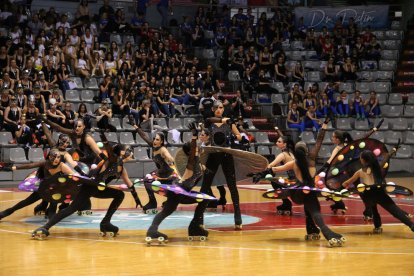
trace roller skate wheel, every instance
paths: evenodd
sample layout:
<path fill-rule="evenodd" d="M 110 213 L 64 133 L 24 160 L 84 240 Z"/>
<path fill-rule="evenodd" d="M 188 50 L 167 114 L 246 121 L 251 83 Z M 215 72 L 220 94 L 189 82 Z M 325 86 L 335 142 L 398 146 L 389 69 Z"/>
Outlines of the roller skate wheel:
<path fill-rule="evenodd" d="M 158 242 L 163 243 L 165 241 L 164 237 L 158 237 L 157 241 L 158 239 Z"/>
<path fill-rule="evenodd" d="M 235 230 L 242 230 L 242 225 L 241 224 L 239 225 L 236 224 L 235 226 Z"/>
<path fill-rule="evenodd" d="M 158 210 L 157 209 L 153 209 L 152 212 L 152 214 L 157 214 L 158 212 Z"/>
<path fill-rule="evenodd" d="M 193 236 L 189 236 L 188 239 L 188 241 L 194 241 L 194 237 Z"/>
<path fill-rule="evenodd" d="M 328 243 L 330 247 L 334 247 L 338 245 L 338 240 L 335 238 L 333 238 L 329 240 Z"/>
<path fill-rule="evenodd" d="M 342 215 L 345 215 L 346 214 L 346 210 L 341 210 Z"/>
<path fill-rule="evenodd" d="M 117 234 L 113 232 L 109 232 L 109 236 L 111 237 L 115 237 L 116 235 Z"/>
<path fill-rule="evenodd" d="M 277 210 L 277 214 L 282 215 L 283 215 L 283 211 L 281 210 Z"/>
<path fill-rule="evenodd" d="M 382 234 L 383 230 L 382 228 L 374 228 L 373 231 L 374 234 Z"/>
<path fill-rule="evenodd" d="M 106 232 L 102 232 L 102 231 L 98 234 L 102 237 L 105 237 L 106 236 Z"/>
<path fill-rule="evenodd" d="M 203 236 L 201 236 L 200 239 L 200 241 L 206 241 L 207 239 L 207 237 Z"/>
<path fill-rule="evenodd" d="M 344 243 L 348 240 L 344 237 L 341 237 L 340 240 L 343 244 Z"/>
<path fill-rule="evenodd" d="M 283 214 L 287 216 L 290 216 L 291 215 L 291 211 L 284 211 Z"/>
<path fill-rule="evenodd" d="M 147 243 L 151 243 L 152 239 L 151 237 L 146 237 L 145 240 Z"/>
<path fill-rule="evenodd" d="M 92 215 L 94 213 L 91 211 L 86 211 L 85 214 L 88 215 Z"/>

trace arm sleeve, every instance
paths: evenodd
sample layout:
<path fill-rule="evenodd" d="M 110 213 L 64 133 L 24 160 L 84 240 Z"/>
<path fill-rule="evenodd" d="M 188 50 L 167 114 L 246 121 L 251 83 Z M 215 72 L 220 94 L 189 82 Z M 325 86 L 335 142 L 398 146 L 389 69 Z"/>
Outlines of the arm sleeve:
<path fill-rule="evenodd" d="M 153 145 L 153 143 L 148 136 L 141 128 L 137 128 L 136 130 L 137 132 L 140 136 L 148 145 L 152 147 Z"/>
<path fill-rule="evenodd" d="M 71 134 L 73 134 L 73 130 L 72 129 L 68 129 L 61 126 L 53 122 L 52 122 L 46 118 L 45 120 L 44 118 L 44 122 L 48 124 L 53 128 L 58 131 L 62 133 L 70 135 Z"/>
<path fill-rule="evenodd" d="M 25 164 L 18 165 L 16 166 L 16 170 L 20 170 L 27 169 L 37 168 L 43 165 L 45 165 L 46 161 L 39 161 L 41 162 L 37 162 Z"/>
<path fill-rule="evenodd" d="M 326 131 L 326 129 L 321 128 L 319 131 L 316 141 L 315 147 L 313 149 L 311 153 L 310 151 L 309 158 L 315 161 L 317 157 L 323 141 Z"/>

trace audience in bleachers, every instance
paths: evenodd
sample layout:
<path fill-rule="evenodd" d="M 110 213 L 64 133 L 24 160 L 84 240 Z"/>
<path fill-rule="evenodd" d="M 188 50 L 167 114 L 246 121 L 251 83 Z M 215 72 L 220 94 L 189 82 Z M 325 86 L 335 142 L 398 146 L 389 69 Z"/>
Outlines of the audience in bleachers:
<path fill-rule="evenodd" d="M 37 117 L 41 112 L 66 128 L 70 128 L 76 118 L 83 118 L 88 129 L 97 128 L 116 132 L 116 127 L 111 124 L 111 119 L 125 118 L 132 119 L 148 131 L 153 130 L 153 117 L 175 117 L 186 112 L 201 114 L 205 113 L 203 100 L 221 97 L 224 101 L 227 115 L 235 117 L 249 117 L 249 104 L 256 100 L 255 94 L 274 94 L 285 92 L 282 98 L 287 108 L 284 113 L 287 117 L 287 127 L 303 132 L 307 127 L 317 130 L 322 119 L 327 116 L 355 117 L 359 120 L 381 116 L 376 86 L 369 86 L 366 90 L 358 89 L 355 83 L 363 79 L 365 72 L 372 73 L 371 69 L 379 68 L 384 45 L 370 28 L 360 28 L 351 17 L 347 26 L 339 20 L 333 30 L 317 31 L 304 25 L 302 20 L 296 27 L 290 9 L 277 9 L 273 15 L 263 13 L 256 19 L 251 9 L 239 8 L 237 13 L 231 17 L 229 7 L 200 7 L 194 15 L 187 15 L 179 25 L 179 34 L 168 28 L 156 28 L 145 21 L 146 7 L 139 6 L 139 14 L 128 22 L 122 9 L 115 10 L 106 0 L 95 17 L 91 14 L 87 0 L 80 1 L 74 21 L 63 11 L 54 9 L 33 11 L 31 17 L 23 16 L 14 27 L 8 25 L 7 36 L 0 40 L 0 86 L 2 91 L 0 101 L 0 128 L 11 132 L 13 139 L 9 142 L 32 145 L 41 142 L 42 134 L 37 125 Z M 95 104 L 76 104 L 83 99 L 82 90 L 93 90 Z M 3 4 L 3 12 L 14 11 L 9 3 Z M 76 93 L 75 98 L 68 97 L 68 91 Z M 227 86 L 228 81 L 243 85 Z M 2 17 L 0 23 L 7 23 L 9 19 Z M 342 83 L 349 84 L 350 89 L 341 87 Z M 197 107 L 188 109 L 188 104 Z M 211 50 L 207 56 L 205 49 Z"/>

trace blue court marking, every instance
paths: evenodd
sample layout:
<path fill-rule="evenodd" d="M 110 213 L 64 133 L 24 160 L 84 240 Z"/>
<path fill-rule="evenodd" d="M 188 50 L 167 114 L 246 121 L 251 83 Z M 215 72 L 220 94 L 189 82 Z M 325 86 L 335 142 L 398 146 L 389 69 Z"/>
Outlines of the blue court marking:
<path fill-rule="evenodd" d="M 129 211 L 123 211 L 121 212 L 117 212 L 112 218 L 111 223 L 117 226 L 121 229 L 128 230 L 147 230 L 151 224 L 155 215 L 144 214 L 139 212 Z M 91 229 L 97 229 L 106 212 L 104 211 L 93 211 L 93 214 L 88 216 L 79 216 L 75 214 L 68 217 L 63 220 L 56 225 L 57 227 Z M 193 217 L 194 212 L 188 211 L 176 211 L 162 222 L 160 229 L 187 229 Z M 230 227 L 234 227 L 234 215 L 231 213 L 218 213 L 206 212 L 204 217 L 205 225 L 209 228 Z M 47 222 L 42 215 L 22 220 L 23 222 L 41 226 Z M 256 223 L 260 221 L 260 219 L 256 217 L 247 215 L 242 215 L 243 225 L 246 225 Z"/>

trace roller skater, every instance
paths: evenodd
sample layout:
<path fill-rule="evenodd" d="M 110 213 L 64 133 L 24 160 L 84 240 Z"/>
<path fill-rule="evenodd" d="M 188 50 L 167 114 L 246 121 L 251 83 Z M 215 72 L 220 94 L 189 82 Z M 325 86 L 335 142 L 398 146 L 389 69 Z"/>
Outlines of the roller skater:
<path fill-rule="evenodd" d="M 318 170 L 317 174 L 324 172 L 328 169 L 330 165 L 335 158 L 347 144 L 353 142 L 353 138 L 349 133 L 345 131 L 335 130 L 332 135 L 331 140 L 336 147 L 334 148 L 330 157 L 324 165 Z M 336 214 L 338 213 L 345 214 L 348 208 L 346 207 L 344 201 L 340 200 L 331 205 L 330 207 L 333 213 Z M 368 133 L 366 133 L 362 139 L 366 139 L 368 138 L 379 129 L 382 124 L 384 120 L 381 120 L 376 127 L 372 128 Z M 364 220 L 369 220 L 370 217 L 372 217 L 372 211 L 365 206 L 365 210 L 363 212 Z"/>
<path fill-rule="evenodd" d="M 120 177 L 129 188 L 134 198 L 137 205 L 141 205 L 140 201 L 126 170 L 123 166 L 123 163 L 126 162 L 132 158 L 132 150 L 127 146 L 116 144 L 114 146 L 110 146 L 104 134 L 101 132 L 101 139 L 108 153 L 109 158 L 104 162 L 102 166 L 95 169 L 90 172 L 91 178 L 98 185 L 95 186 L 83 184 L 77 197 L 72 201 L 71 205 L 57 213 L 57 214 L 44 225 L 41 228 L 48 230 L 63 219 L 77 211 L 81 205 L 91 197 L 102 198 L 111 198 L 113 199 L 101 223 L 101 229 L 103 233 L 108 232 L 113 233 L 114 237 L 118 232 L 117 228 L 110 223 L 112 217 L 124 199 L 124 193 L 119 190 L 108 188 L 102 190 L 98 189 L 99 183 L 107 184 L 113 180 Z M 82 183 L 81 178 L 78 182 Z"/>
<path fill-rule="evenodd" d="M 173 167 L 174 159 L 171 155 L 168 150 L 165 146 L 165 135 L 160 132 L 156 133 L 152 141 L 145 132 L 137 125 L 133 124 L 133 126 L 141 137 L 152 149 L 152 159 L 156 165 L 157 170 L 152 173 L 149 180 L 151 180 L 155 178 L 167 184 L 172 182 L 176 177 Z M 149 198 L 149 202 L 143 206 L 144 212 L 148 214 L 157 214 L 157 201 L 154 193 L 147 183 L 149 181 L 146 181 L 145 188 Z"/>
<path fill-rule="evenodd" d="M 184 172 L 181 178 L 178 182 L 177 185 L 182 187 L 184 190 L 189 191 L 197 184 L 202 175 L 202 170 L 199 158 L 199 148 L 197 145 L 197 130 L 195 124 L 190 124 L 189 128 L 192 132 L 192 139 L 189 145 L 187 144 L 183 146 L 183 150 L 188 156 L 187 164 Z M 153 242 L 162 244 L 168 241 L 168 236 L 158 231 L 159 226 L 163 220 L 175 211 L 179 203 L 187 203 L 189 199 L 184 196 L 184 195 L 172 193 L 167 193 L 167 200 L 164 205 L 162 211 L 157 214 L 147 232 L 145 240 L 149 246 Z M 207 239 L 208 233 L 205 229 L 203 233 L 193 231 L 193 228 L 190 223 L 189 232 L 189 237 L 200 236 L 204 236 L 203 240 Z"/>
<path fill-rule="evenodd" d="M 255 182 L 259 181 L 264 173 L 275 173 L 284 172 L 288 170 L 293 170 L 296 176 L 297 181 L 296 185 L 312 187 L 315 187 L 314 178 L 316 174 L 316 159 L 326 131 L 328 119 L 326 119 L 319 132 L 315 146 L 309 154 L 306 143 L 299 142 L 295 145 L 294 160 L 288 162 L 282 166 L 274 167 L 256 175 L 252 178 Z M 289 190 L 289 195 L 293 202 L 304 205 L 304 207 L 306 218 L 306 226 L 307 234 L 305 238 L 319 234 L 318 230 L 320 230 L 327 241 L 329 247 L 342 246 L 346 239 L 340 234 L 334 232 L 325 224 L 320 211 L 320 204 L 314 191 L 307 194 L 300 190 Z"/>
<path fill-rule="evenodd" d="M 54 129 L 62 133 L 67 135 L 72 142 L 72 146 L 77 160 L 85 164 L 90 167 L 94 164 L 99 164 L 101 160 L 106 161 L 108 158 L 99 148 L 95 140 L 86 132 L 85 127 L 86 127 L 84 121 L 81 119 L 77 119 L 74 124 L 74 129 L 65 128 L 49 120 L 43 116 L 39 118 L 44 122 L 49 125 Z M 91 208 L 91 204 L 90 199 L 86 199 L 82 206 L 78 209 L 80 215 L 92 213 Z M 76 168 L 76 164 L 75 162 L 74 167 L 76 171 L 83 175 L 81 168 Z"/>
<path fill-rule="evenodd" d="M 399 208 L 386 192 L 383 186 L 386 182 L 381 172 L 381 169 L 384 165 L 389 163 L 389 159 L 397 152 L 399 146 L 397 145 L 380 164 L 377 159 L 374 153 L 368 150 L 363 151 L 360 156 L 360 161 L 363 167 L 359 170 L 350 178 L 342 183 L 343 187 L 348 188 L 353 183 L 358 180 L 362 183 L 370 186 L 370 189 L 366 189 L 360 193 L 364 195 L 361 198 L 367 206 L 371 208 L 372 211 L 374 227 L 373 232 L 375 234 L 382 234 L 382 225 L 381 218 L 377 209 L 378 204 L 392 215 L 410 228 L 414 233 L 414 224 L 408 216 L 406 212 Z"/>
<path fill-rule="evenodd" d="M 206 171 L 204 175 L 202 186 L 200 191 L 203 193 L 208 193 L 210 189 L 215 175 L 220 165 L 221 164 L 231 196 L 234 208 L 235 230 L 242 230 L 242 222 L 239 199 L 239 196 L 236 184 L 235 168 L 233 155 L 226 152 L 220 152 L 216 153 L 209 153 L 206 164 Z M 210 145 L 225 148 L 230 146 L 230 136 L 234 135 L 237 140 L 241 141 L 241 136 L 236 126 L 234 121 L 228 118 L 222 118 L 224 107 L 222 101 L 215 101 L 212 108 L 214 116 L 206 120 L 206 126 L 209 130 L 210 134 Z M 199 203 L 196 209 L 192 224 L 197 229 L 198 225 L 203 225 L 203 218 L 207 203 L 203 201 Z"/>
<path fill-rule="evenodd" d="M 74 174 L 70 167 L 61 161 L 61 155 L 58 149 L 54 148 L 49 153 L 45 161 L 35 162 L 26 164 L 16 165 L 11 165 L 3 167 L 2 168 L 3 171 L 12 171 L 17 170 L 38 168 L 36 175 L 40 181 L 39 188 L 42 184 L 43 180 L 52 176 L 56 174 Z M 3 218 L 10 215 L 16 211 L 32 204 L 41 199 L 41 197 L 38 192 L 34 192 L 25 199 L 21 201 L 12 207 L 5 210 L 0 218 Z M 49 219 L 53 216 L 57 206 L 53 206 L 48 208 L 46 214 Z"/>
<path fill-rule="evenodd" d="M 217 201 L 210 201 L 207 206 L 208 209 L 215 210 L 219 207 L 217 206 L 222 206 L 222 210 L 226 210 L 225 209 L 227 203 L 226 196 L 226 190 L 224 186 L 225 185 L 218 185 L 216 186 L 219 192 L 220 196 L 219 200 Z M 199 137 L 201 144 L 202 147 L 210 145 L 210 133 L 208 129 L 205 129 L 203 124 L 200 124 L 201 127 L 201 131 Z M 214 195 L 211 188 L 210 189 L 207 193 L 208 194 L 214 196 Z"/>

